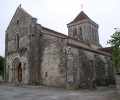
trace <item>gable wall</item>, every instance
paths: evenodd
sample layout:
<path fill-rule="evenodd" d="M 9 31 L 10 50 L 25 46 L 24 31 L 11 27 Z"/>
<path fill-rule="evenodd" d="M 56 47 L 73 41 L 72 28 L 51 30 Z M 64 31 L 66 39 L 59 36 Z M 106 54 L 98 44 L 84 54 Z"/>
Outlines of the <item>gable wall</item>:
<path fill-rule="evenodd" d="M 19 9 L 17 10 L 16 11 L 16 12 L 11 21 L 6 31 L 6 34 L 8 35 L 6 35 L 8 43 L 8 48 L 9 48 L 8 52 L 15 50 L 15 42 L 14 44 L 15 38 L 15 34 L 17 34 L 18 33 L 20 37 L 20 48 L 25 47 L 28 45 L 28 34 L 30 31 L 30 25 L 32 21 L 30 16 L 29 16 L 24 12 L 20 9 Z M 17 20 L 19 20 L 18 26 L 17 24 Z"/>

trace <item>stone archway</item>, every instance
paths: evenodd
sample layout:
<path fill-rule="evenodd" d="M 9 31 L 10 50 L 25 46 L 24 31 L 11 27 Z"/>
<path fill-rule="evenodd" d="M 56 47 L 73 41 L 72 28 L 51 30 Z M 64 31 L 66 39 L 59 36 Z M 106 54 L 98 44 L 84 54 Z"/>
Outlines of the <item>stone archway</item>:
<path fill-rule="evenodd" d="M 22 83 L 22 78 L 23 74 L 22 76 L 22 70 L 21 63 L 20 59 L 16 58 L 13 60 L 12 66 L 13 64 L 12 77 L 14 81 L 14 82 L 18 82 Z"/>

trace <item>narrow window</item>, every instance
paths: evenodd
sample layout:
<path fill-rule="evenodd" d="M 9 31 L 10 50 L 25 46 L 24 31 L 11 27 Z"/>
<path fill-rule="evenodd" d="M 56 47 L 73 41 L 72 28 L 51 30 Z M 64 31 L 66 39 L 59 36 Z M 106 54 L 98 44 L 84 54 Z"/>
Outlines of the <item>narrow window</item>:
<path fill-rule="evenodd" d="M 95 41 L 95 37 L 94 30 L 92 27 L 92 33 L 93 41 Z"/>
<path fill-rule="evenodd" d="M 76 27 L 73 31 L 73 37 L 76 37 L 77 35 L 77 31 Z"/>
<path fill-rule="evenodd" d="M 80 27 L 79 26 L 78 33 L 79 31 L 78 35 L 77 35 L 80 40 L 83 40 L 82 32 L 82 28 Z"/>
<path fill-rule="evenodd" d="M 94 35 L 92 31 L 92 41 L 94 41 Z"/>
<path fill-rule="evenodd" d="M 96 43 L 96 36 L 95 29 L 93 29 L 94 36 L 94 40 Z"/>
<path fill-rule="evenodd" d="M 16 34 L 15 37 L 15 48 L 18 49 L 19 49 L 19 34 Z"/>
<path fill-rule="evenodd" d="M 19 20 L 17 20 L 17 26 L 19 24 Z"/>
<path fill-rule="evenodd" d="M 91 30 L 92 42 L 94 42 L 95 41 L 93 28 L 91 26 Z"/>
<path fill-rule="evenodd" d="M 79 28 L 80 34 L 81 36 L 82 34 L 82 28 L 81 27 Z"/>
<path fill-rule="evenodd" d="M 92 30 L 90 26 L 89 25 L 89 29 L 90 39 L 92 42 L 92 31 L 90 30 Z"/>
<path fill-rule="evenodd" d="M 45 71 L 45 76 L 48 77 L 48 73 L 46 72 Z"/>
<path fill-rule="evenodd" d="M 96 38 L 96 43 L 98 41 L 97 36 L 97 30 L 95 30 Z"/>

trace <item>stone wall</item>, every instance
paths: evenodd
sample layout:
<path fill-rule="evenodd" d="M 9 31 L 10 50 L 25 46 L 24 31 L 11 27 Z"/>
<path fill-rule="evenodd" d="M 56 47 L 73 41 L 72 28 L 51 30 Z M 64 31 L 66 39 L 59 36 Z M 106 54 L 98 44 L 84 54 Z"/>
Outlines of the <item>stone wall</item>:
<path fill-rule="evenodd" d="M 98 86 L 107 86 L 111 84 L 115 84 L 113 68 L 112 67 L 111 62 L 109 57 L 108 56 L 106 60 L 106 56 L 100 54 L 94 53 L 96 52 L 91 52 L 84 49 L 73 46 L 68 46 L 67 49 L 67 68 L 66 72 L 67 76 L 67 87 L 68 89 L 83 88 L 96 88 Z"/>
<path fill-rule="evenodd" d="M 73 48 L 75 47 L 68 46 L 66 49 L 67 54 L 66 58 L 67 56 L 67 62 L 66 75 L 67 73 L 66 77 L 67 89 L 74 89 L 79 88 L 80 80 L 80 75 L 79 60 L 79 49 L 77 48 Z"/>
<path fill-rule="evenodd" d="M 46 85 L 53 86 L 65 87 L 66 74 L 66 70 L 65 65 L 66 67 L 66 61 L 64 47 L 65 44 L 63 39 L 61 38 L 59 38 L 55 36 L 53 36 L 46 34 L 43 33 L 42 36 L 42 52 L 40 56 L 42 57 L 41 70 L 41 76 L 42 84 Z"/>
<path fill-rule="evenodd" d="M 105 85 L 108 85 L 108 77 L 107 66 L 105 57 L 101 55 L 96 55 L 96 66 L 95 64 L 96 68 L 96 84 L 99 85 L 103 85 L 101 86 Z"/>
<path fill-rule="evenodd" d="M 115 85 L 116 84 L 114 74 L 114 67 L 112 66 L 112 62 L 110 58 L 108 57 L 106 57 L 107 65 L 108 78 L 108 81 L 110 85 Z"/>
<path fill-rule="evenodd" d="M 79 58 L 81 65 L 80 67 L 81 73 L 80 77 L 81 75 L 80 79 L 81 83 L 80 81 L 80 88 L 95 88 L 96 86 L 95 81 L 96 79 L 95 66 L 94 53 L 88 51 L 84 51 L 82 48 L 79 52 L 80 58 Z"/>

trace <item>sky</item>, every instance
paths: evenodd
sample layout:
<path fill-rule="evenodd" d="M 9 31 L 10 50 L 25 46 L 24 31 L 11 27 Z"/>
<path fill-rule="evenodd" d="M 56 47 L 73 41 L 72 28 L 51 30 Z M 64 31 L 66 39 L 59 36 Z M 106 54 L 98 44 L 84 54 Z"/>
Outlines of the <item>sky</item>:
<path fill-rule="evenodd" d="M 82 9 L 89 17 L 90 18 L 99 25 L 99 38 L 100 42 L 103 47 L 108 47 L 107 41 L 109 40 L 111 35 L 115 32 L 115 29 L 113 28 L 120 28 L 120 11 L 119 13 L 120 7 L 120 0 L 1 0 L 0 3 L 0 13 L 1 11 L 0 18 L 0 56 L 4 56 L 5 42 L 5 32 L 18 6 L 21 4 L 23 9 L 27 11 L 29 14 L 38 19 L 38 23 L 45 27 L 49 28 L 67 35 L 68 34 L 68 30 L 66 24 L 67 24 L 73 20 L 80 12 Z M 81 10 L 81 8 L 81 4 L 83 4 L 83 6 Z"/>

